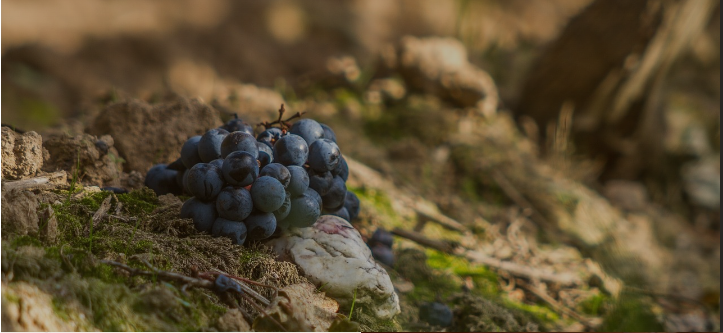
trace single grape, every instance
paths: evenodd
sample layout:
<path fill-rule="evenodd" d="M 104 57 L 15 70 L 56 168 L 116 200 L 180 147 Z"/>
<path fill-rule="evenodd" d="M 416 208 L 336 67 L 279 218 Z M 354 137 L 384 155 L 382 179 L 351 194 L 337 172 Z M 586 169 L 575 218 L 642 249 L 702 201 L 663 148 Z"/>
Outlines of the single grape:
<path fill-rule="evenodd" d="M 344 207 L 348 210 L 350 218 L 350 222 L 358 217 L 360 209 L 360 202 L 357 196 L 352 191 L 347 191 L 345 198 Z"/>
<path fill-rule="evenodd" d="M 202 162 L 207 163 L 213 160 L 221 157 L 221 144 L 229 132 L 224 129 L 219 128 L 215 128 L 208 131 L 202 136 L 198 143 L 198 153 L 200 158 Z"/>
<path fill-rule="evenodd" d="M 220 158 L 218 159 L 216 159 L 208 163 L 215 166 L 219 168 L 221 170 L 223 165 L 224 159 Z"/>
<path fill-rule="evenodd" d="M 230 132 L 240 131 L 253 135 L 253 127 L 247 123 L 240 119 L 239 119 L 237 114 L 233 114 L 235 118 L 228 121 L 220 127 Z"/>
<path fill-rule="evenodd" d="M 349 214 L 346 208 L 342 206 L 341 208 L 335 211 L 328 212 L 329 215 L 332 215 L 337 216 L 344 219 L 349 222 L 351 221 Z"/>
<path fill-rule="evenodd" d="M 221 174 L 221 170 L 215 166 L 207 163 L 200 163 L 195 165 L 187 171 L 185 176 L 187 189 L 192 195 L 202 201 L 209 201 L 214 199 L 220 192 L 224 185 L 223 179 Z"/>
<path fill-rule="evenodd" d="M 441 303 L 435 302 L 430 303 L 423 303 L 419 308 L 419 318 L 424 321 L 432 325 L 436 326 L 447 327 L 452 325 L 453 319 L 453 313 L 451 309 L 446 305 Z"/>
<path fill-rule="evenodd" d="M 322 127 L 319 123 L 314 120 L 310 119 L 301 119 L 293 124 L 289 132 L 292 134 L 298 135 L 304 139 L 309 146 L 318 139 L 323 137 L 324 131 Z"/>
<path fill-rule="evenodd" d="M 247 228 L 247 240 L 252 241 L 262 240 L 271 236 L 275 230 L 277 225 L 276 219 L 273 213 L 254 212 L 247 218 L 246 218 L 244 222 Z"/>
<path fill-rule="evenodd" d="M 328 126 L 322 123 L 319 123 L 322 128 L 324 133 L 323 138 L 328 139 L 336 143 L 337 141 L 334 131 Z"/>
<path fill-rule="evenodd" d="M 320 173 L 312 172 L 309 175 L 309 187 L 316 191 L 322 196 L 326 195 L 332 187 L 334 178 L 329 171 Z"/>
<path fill-rule="evenodd" d="M 264 143 L 260 142 L 256 142 L 256 143 L 258 150 L 258 156 L 257 158 L 259 162 L 261 168 L 262 168 L 273 162 L 273 150 L 271 147 Z"/>
<path fill-rule="evenodd" d="M 306 190 L 309 186 L 310 179 L 308 174 L 304 168 L 300 166 L 293 165 L 291 166 L 287 166 L 290 176 L 290 181 L 287 187 L 287 189 L 290 193 L 292 197 L 296 197 L 302 195 Z"/>
<path fill-rule="evenodd" d="M 173 162 L 167 165 L 167 169 L 179 171 L 183 171 L 187 169 L 183 163 L 180 157 Z"/>
<path fill-rule="evenodd" d="M 391 248 L 393 244 L 393 235 L 385 229 L 381 228 L 377 228 L 368 242 L 369 245 L 371 246 L 375 244 L 381 244 L 387 247 Z"/>
<path fill-rule="evenodd" d="M 345 182 L 348 180 L 349 172 L 348 166 L 346 161 L 343 156 L 340 156 L 339 162 L 335 168 L 331 173 L 335 176 L 340 176 Z"/>
<path fill-rule="evenodd" d="M 251 195 L 245 188 L 237 188 L 229 186 L 221 190 L 216 200 L 216 204 L 215 206 L 219 216 L 229 220 L 238 221 L 242 221 L 250 215 L 253 209 L 253 203 Z"/>
<path fill-rule="evenodd" d="M 201 156 L 200 158 L 198 146 L 202 136 L 193 136 L 186 141 L 183 145 L 181 149 L 181 159 L 185 167 L 189 169 L 198 163 L 202 163 Z"/>
<path fill-rule="evenodd" d="M 309 195 L 303 195 L 299 197 L 291 199 L 291 208 L 289 214 L 285 220 L 286 223 L 291 227 L 295 227 L 300 228 L 312 226 L 316 221 L 320 215 L 320 207 L 316 199 Z"/>
<path fill-rule="evenodd" d="M 221 144 L 221 158 L 225 158 L 231 153 L 237 151 L 243 151 L 247 152 L 252 155 L 255 159 L 258 158 L 259 151 L 258 150 L 257 143 L 253 136 L 241 131 L 237 131 L 228 134 L 223 140 Z"/>
<path fill-rule="evenodd" d="M 210 232 L 212 228 L 213 224 L 217 217 L 216 205 L 212 202 L 203 202 L 193 197 L 192 197 L 183 203 L 180 216 L 183 218 L 191 218 L 193 221 L 195 229 L 202 232 Z"/>
<path fill-rule="evenodd" d="M 326 194 L 322 196 L 323 203 L 323 207 L 327 209 L 333 210 L 337 210 L 343 207 L 345 200 L 347 189 L 344 180 L 338 176 L 333 178 L 332 185 L 329 190 Z"/>
<path fill-rule="evenodd" d="M 274 211 L 273 213 L 276 217 L 277 223 L 283 220 L 288 216 L 291 206 L 291 196 L 289 192 L 285 192 L 285 198 L 283 203 L 281 207 Z"/>
<path fill-rule="evenodd" d="M 233 244 L 241 245 L 245 242 L 247 235 L 247 229 L 244 223 L 236 221 L 226 219 L 219 217 L 213 224 L 212 230 L 211 232 L 214 237 L 225 237 L 230 238 Z"/>
<path fill-rule="evenodd" d="M 316 172 L 322 172 L 331 171 L 335 169 L 340 161 L 341 153 L 339 148 L 336 143 L 328 139 L 321 139 L 314 141 L 309 147 L 308 164 Z"/>
<path fill-rule="evenodd" d="M 282 184 L 275 178 L 268 176 L 261 176 L 253 184 L 250 191 L 253 202 L 255 208 L 263 212 L 273 212 L 281 207 L 285 198 L 285 190 Z"/>
<path fill-rule="evenodd" d="M 166 164 L 157 164 L 148 171 L 145 178 L 144 185 L 153 190 L 158 195 L 162 195 L 170 193 L 177 194 L 181 194 L 181 187 L 178 186 L 176 179 L 178 171 L 168 169 Z"/>
<path fill-rule="evenodd" d="M 376 244 L 370 247 L 372 254 L 373 258 L 378 261 L 388 266 L 393 267 L 394 261 L 394 255 L 391 249 L 381 244 Z"/>
<path fill-rule="evenodd" d="M 269 128 L 262 132 L 256 137 L 257 141 L 266 143 L 272 146 L 284 135 L 282 130 L 279 128 L 271 127 L 273 128 Z"/>
<path fill-rule="evenodd" d="M 222 171 L 224 179 L 230 184 L 238 186 L 247 186 L 254 182 L 258 176 L 259 171 L 258 162 L 250 153 L 241 151 L 233 152 L 228 155 L 223 162 Z"/>
<path fill-rule="evenodd" d="M 286 166 L 293 165 L 303 165 L 306 161 L 308 157 L 308 146 L 302 137 L 294 134 L 287 134 L 277 141 L 274 146 L 274 161 L 282 164 Z"/>
<path fill-rule="evenodd" d="M 303 194 L 311 197 L 314 198 L 317 203 L 318 203 L 319 207 L 322 207 L 322 197 L 316 191 L 309 187 Z"/>
<path fill-rule="evenodd" d="M 279 163 L 271 163 L 261 169 L 259 176 L 268 176 L 272 177 L 276 179 L 287 189 L 289 185 L 291 180 L 291 175 L 288 168 Z"/>

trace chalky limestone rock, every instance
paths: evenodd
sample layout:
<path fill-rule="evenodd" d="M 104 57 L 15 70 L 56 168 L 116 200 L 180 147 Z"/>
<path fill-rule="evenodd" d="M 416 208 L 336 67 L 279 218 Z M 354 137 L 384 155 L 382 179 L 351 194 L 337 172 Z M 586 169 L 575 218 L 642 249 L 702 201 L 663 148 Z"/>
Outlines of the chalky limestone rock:
<path fill-rule="evenodd" d="M 323 215 L 311 228 L 291 228 L 279 238 L 271 240 L 268 244 L 272 247 L 281 260 L 286 260 L 295 263 L 309 280 L 317 286 L 323 285 L 327 295 L 335 299 L 343 306 L 351 306 L 356 289 L 356 306 L 362 305 L 372 310 L 378 319 L 389 319 L 400 312 L 399 302 L 388 273 L 375 262 L 370 251 L 359 234 L 347 221 L 333 215 Z"/>

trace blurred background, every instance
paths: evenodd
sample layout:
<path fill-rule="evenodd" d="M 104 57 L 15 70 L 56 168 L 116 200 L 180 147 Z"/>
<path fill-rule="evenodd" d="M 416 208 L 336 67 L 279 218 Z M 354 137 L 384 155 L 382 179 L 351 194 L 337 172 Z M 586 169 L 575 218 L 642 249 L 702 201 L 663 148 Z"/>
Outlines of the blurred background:
<path fill-rule="evenodd" d="M 249 122 L 271 119 L 282 101 L 293 111 L 309 111 L 311 116 L 334 125 L 344 152 L 435 202 L 445 213 L 465 223 L 479 213 L 494 221 L 500 206 L 521 205 L 512 198 L 500 199 L 505 188 L 472 166 L 457 144 L 465 134 L 465 115 L 477 114 L 495 126 L 485 127 L 491 141 L 474 146 L 477 154 L 497 165 L 494 135 L 522 135 L 526 162 L 537 163 L 600 194 L 622 213 L 648 218 L 643 238 L 653 238 L 684 261 L 694 252 L 697 260 L 692 279 L 666 283 L 667 289 L 718 308 L 719 287 L 714 287 L 719 271 L 706 260 L 719 257 L 720 178 L 720 2 L 716 0 L 459 0 L 243 1 L 217 0 L 75 0 L 2 0 L 2 124 L 38 133 L 95 133 L 93 119 L 111 102 L 130 99 L 159 103 L 177 98 L 198 98 L 222 111 L 222 119 L 236 112 Z M 545 198 L 534 199 L 534 180 L 506 175 L 548 220 L 555 220 L 554 210 L 545 210 Z M 124 171 L 146 172 L 152 163 L 165 160 L 125 164 Z M 510 118 L 510 128 L 493 122 L 495 114 Z M 667 287 L 692 284 L 702 286 L 692 291 Z M 685 230 L 685 241 L 670 236 Z M 588 255 L 597 250 L 578 245 Z M 661 232 L 660 224 L 676 225 Z"/>

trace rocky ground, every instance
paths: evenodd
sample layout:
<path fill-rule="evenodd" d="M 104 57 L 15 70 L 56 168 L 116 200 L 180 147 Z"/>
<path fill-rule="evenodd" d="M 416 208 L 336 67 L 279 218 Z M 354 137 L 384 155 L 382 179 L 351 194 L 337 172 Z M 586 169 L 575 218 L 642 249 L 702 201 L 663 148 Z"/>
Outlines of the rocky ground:
<path fill-rule="evenodd" d="M 548 133 L 548 142 L 540 142 L 540 129 L 514 116 L 505 102 L 521 79 L 514 73 L 499 74 L 501 64 L 524 64 L 524 45 L 505 51 L 511 44 L 551 39 L 565 20 L 587 4 L 583 1 L 562 1 L 548 8 L 550 20 L 536 23 L 533 12 L 537 5 L 469 3 L 467 9 L 507 16 L 494 33 L 474 39 L 483 45 L 442 37 L 418 38 L 428 30 L 443 36 L 450 27 L 440 19 L 446 12 L 406 12 L 403 5 L 340 6 L 326 12 L 320 6 L 281 1 L 270 7 L 237 8 L 223 1 L 212 1 L 190 17 L 175 13 L 164 25 L 149 21 L 136 27 L 142 33 L 162 31 L 146 40 L 130 39 L 122 23 L 97 31 L 98 21 L 77 19 L 88 40 L 37 37 L 37 45 L 21 46 L 42 22 L 3 39 L 3 98 L 3 108 L 13 111 L 2 127 L 2 330 L 223 331 L 563 331 L 719 330 L 720 246 L 717 221 L 720 197 L 719 147 L 707 142 L 706 101 L 677 91 L 665 116 L 677 120 L 664 139 L 670 152 L 693 151 L 681 164 L 678 189 L 639 180 L 597 181 L 601 161 L 575 154 L 573 137 L 560 126 Z M 186 139 L 222 124 L 235 114 L 251 124 L 274 119 L 282 102 L 288 110 L 331 125 L 350 168 L 348 186 L 361 200 L 361 214 L 353 223 L 323 215 L 312 228 L 293 230 L 267 241 L 243 247 L 194 230 L 192 221 L 178 216 L 185 196 L 157 195 L 143 186 L 145 174 L 154 164 L 176 160 Z M 380 227 L 394 234 L 391 265 L 375 259 L 366 243 Z M 268 27 L 279 45 L 235 32 L 260 23 L 261 12 L 283 28 Z M 483 66 L 468 59 L 491 43 L 500 48 L 497 66 Z M 45 118 L 63 118 L 54 126 L 31 131 L 32 119 L 17 116 L 30 109 Z M 218 274 L 246 279 L 239 304 L 232 300 L 238 287 L 219 287 Z M 397 19 L 416 17 L 406 36 L 395 36 L 391 20 L 375 22 L 379 16 Z M 427 312 L 430 302 L 444 303 L 452 311 L 450 326 L 429 319 L 444 311 Z M 225 29 L 212 30 L 210 21 L 226 10 L 242 15 L 221 24 Z M 460 25 L 476 35 L 489 30 L 462 16 Z M 152 14 L 165 5 L 147 6 L 127 2 Z M 347 29 L 341 37 L 317 22 Z M 223 48 L 217 44 L 236 37 L 244 42 Z M 294 21 L 306 6 L 314 16 Z M 103 187 L 123 188 L 129 193 L 104 192 Z M 349 56 L 347 44 L 363 50 Z M 256 66 L 234 66 L 240 58 Z M 114 59 L 112 67 L 93 59 Z M 285 76 L 297 77 L 296 81 L 273 80 Z M 226 50 L 211 56 L 206 49 Z"/>

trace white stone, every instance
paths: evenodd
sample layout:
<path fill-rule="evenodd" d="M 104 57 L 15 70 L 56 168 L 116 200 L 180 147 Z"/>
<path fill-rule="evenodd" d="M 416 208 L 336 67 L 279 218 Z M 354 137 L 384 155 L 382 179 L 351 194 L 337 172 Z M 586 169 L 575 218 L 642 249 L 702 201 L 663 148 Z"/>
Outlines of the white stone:
<path fill-rule="evenodd" d="M 354 298 L 356 306 L 363 305 L 374 312 L 375 317 L 388 320 L 400 312 L 399 300 L 387 271 L 375 262 L 369 249 L 358 232 L 347 221 L 335 216 L 325 215 L 320 217 L 311 228 L 292 228 L 284 233 L 281 237 L 268 242 L 280 259 L 295 263 L 306 277 L 329 296 L 335 299 L 343 306 L 350 306 Z"/>

